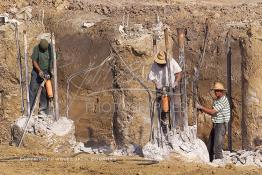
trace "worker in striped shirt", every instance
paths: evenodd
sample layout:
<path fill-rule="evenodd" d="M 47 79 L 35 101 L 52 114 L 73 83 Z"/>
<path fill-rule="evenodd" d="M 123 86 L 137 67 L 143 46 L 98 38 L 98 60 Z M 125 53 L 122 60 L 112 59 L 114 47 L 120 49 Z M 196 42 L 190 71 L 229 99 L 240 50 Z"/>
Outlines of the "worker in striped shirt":
<path fill-rule="evenodd" d="M 213 90 L 216 97 L 213 104 L 213 108 L 211 109 L 203 106 L 197 103 L 196 108 L 212 116 L 213 127 L 210 133 L 207 145 L 210 157 L 210 161 L 212 161 L 215 159 L 222 159 L 223 157 L 222 150 L 224 141 L 224 137 L 226 133 L 227 129 L 227 125 L 230 119 L 230 105 L 228 100 L 226 96 L 226 90 L 221 82 L 216 82 L 211 90 Z"/>

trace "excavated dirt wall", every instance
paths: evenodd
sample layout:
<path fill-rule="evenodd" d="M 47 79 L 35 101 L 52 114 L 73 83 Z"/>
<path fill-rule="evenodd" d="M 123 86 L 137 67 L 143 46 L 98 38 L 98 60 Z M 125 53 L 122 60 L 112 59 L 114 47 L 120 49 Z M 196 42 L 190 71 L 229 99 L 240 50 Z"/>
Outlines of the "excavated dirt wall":
<path fill-rule="evenodd" d="M 19 83 L 19 69 L 17 59 L 17 52 L 14 27 L 11 23 L 6 25 L 0 26 L 0 48 L 1 46 L 0 53 L 0 100 L 0 120 L 1 124 L 0 125 L 1 130 L 0 139 L 0 143 L 5 144 L 10 141 L 10 129 L 11 123 L 15 120 L 17 116 L 21 116 L 21 97 Z M 33 23 L 27 23 L 26 25 L 22 24 L 19 27 L 19 37 L 21 50 L 23 69 L 23 77 L 25 74 L 24 57 L 23 30 L 27 30 L 28 42 L 28 53 L 29 51 L 28 57 L 29 71 L 31 71 L 31 63 L 30 58 L 31 52 L 34 46 L 37 42 L 37 37 L 39 33 L 44 32 L 44 28 L 40 23 L 35 22 Z M 28 25 L 32 26 L 29 29 Z"/>
<path fill-rule="evenodd" d="M 241 125 L 243 129 L 242 131 L 243 137 L 242 143 L 244 148 L 247 149 L 253 148 L 257 146 L 260 146 L 262 142 L 261 137 L 261 111 L 262 113 L 261 106 L 261 88 L 260 77 L 262 69 L 261 64 L 262 53 L 260 48 L 262 43 L 261 41 L 262 35 L 262 30 L 261 25 L 253 24 L 247 34 L 249 35 L 245 38 L 240 43 L 242 51 L 242 71 L 243 69 L 242 76 L 243 80 L 242 84 L 243 92 L 242 97 L 243 103 L 242 107 L 243 113 L 242 115 L 243 119 Z"/>
<path fill-rule="evenodd" d="M 108 62 L 103 63 L 110 55 L 110 50 L 108 41 L 97 38 L 91 38 L 86 34 L 70 34 L 72 35 L 61 36 L 57 38 L 57 47 L 59 51 L 59 57 L 61 57 L 58 73 L 59 75 L 59 81 L 64 93 L 61 93 L 65 99 L 66 91 L 68 87 L 69 103 L 68 105 L 69 109 L 68 115 L 75 121 L 77 139 L 90 145 L 110 145 L 112 138 L 112 128 L 111 123 L 113 112 L 113 101 L 111 89 L 112 89 L 112 81 L 111 68 Z M 62 114 L 66 111 L 65 107 L 66 107 L 65 103 L 61 103 L 63 109 Z"/>
<path fill-rule="evenodd" d="M 206 18 L 209 18 L 209 34 L 204 62 L 200 74 L 200 99 L 203 104 L 211 106 L 212 99 L 209 94 L 209 89 L 212 83 L 218 80 L 226 82 L 226 52 L 225 39 L 227 31 L 232 29 L 232 40 L 233 100 L 234 104 L 233 115 L 233 146 L 238 149 L 241 145 L 241 128 L 242 94 L 245 89 L 241 88 L 241 50 L 239 45 L 240 39 L 250 37 L 252 42 L 246 42 L 248 47 L 245 47 L 247 58 L 252 58 L 256 61 L 259 57 L 259 45 L 259 34 L 254 34 L 253 38 L 249 35 L 250 24 L 255 23 L 261 27 L 261 3 L 250 5 L 246 4 L 229 6 L 191 4 L 159 5 L 137 4 L 123 8 L 113 4 L 104 5 L 90 4 L 79 1 L 70 2 L 68 6 L 64 6 L 64 10 L 56 12 L 49 8 L 51 16 L 47 14 L 45 22 L 46 26 L 57 34 L 57 50 L 61 56 L 59 72 L 59 78 L 62 113 L 65 113 L 65 106 L 66 78 L 75 71 L 87 67 L 97 53 L 94 63 L 98 64 L 110 50 L 105 39 L 114 46 L 119 56 L 114 52 L 113 62 L 104 67 L 100 76 L 111 75 L 97 87 L 93 81 L 89 81 L 78 90 L 79 85 L 83 82 L 85 74 L 79 75 L 72 83 L 72 94 L 77 100 L 72 106 L 70 117 L 77 122 L 77 138 L 85 142 L 94 143 L 112 144 L 112 130 L 118 145 L 137 144 L 142 145 L 147 142 L 149 131 L 148 97 L 146 91 L 137 92 L 129 88 L 142 88 L 141 84 L 134 77 L 126 65 L 149 87 L 153 89 L 152 84 L 146 81 L 146 76 L 153 61 L 152 54 L 152 37 L 143 35 L 149 33 L 145 29 L 151 30 L 156 14 L 159 14 L 161 21 L 170 27 L 170 32 L 174 42 L 173 53 L 175 59 L 177 59 L 176 28 L 186 28 L 185 54 L 187 62 L 187 71 L 190 79 L 193 72 L 193 67 L 199 58 L 204 38 L 204 27 Z M 135 41 L 128 43 L 118 42 L 124 39 L 117 30 L 121 24 L 124 11 L 130 14 L 130 30 L 137 24 L 142 24 L 144 33 L 135 37 Z M 198 135 L 206 141 L 211 123 L 209 116 L 200 114 Z M 109 103 L 113 110 L 102 113 L 97 113 L 95 108 L 86 114 L 86 101 L 94 103 Z M 259 127 L 255 124 L 255 128 L 249 127 L 250 138 L 249 143 L 256 141 L 256 145 L 260 145 Z M 90 97 L 88 94 L 109 88 L 111 86 L 117 90 Z M 253 115 L 252 119 L 247 117 L 246 123 L 259 123 L 259 115 Z M 93 27 L 82 29 L 82 24 L 87 21 L 96 23 Z M 254 80 L 246 79 L 251 85 L 254 81 L 259 82 L 259 78 Z M 255 88 L 258 99 L 260 90 Z M 4 110 L 16 111 L 4 106 Z M 90 73 L 90 77 L 95 77 L 96 73 Z M 254 111 L 247 104 L 247 110 Z M 191 99 L 191 90 L 187 89 Z M 19 97 L 15 103 L 19 106 Z M 143 103 L 144 107 L 140 110 L 135 110 L 140 108 Z M 102 138 L 100 132 L 106 135 Z M 246 74 L 253 75 L 251 71 Z M 17 80 L 14 84 L 18 87 Z M 7 73 L 12 74 L 11 69 Z M 192 115 L 189 122 L 192 123 Z M 8 78 L 7 82 L 13 79 Z M 96 116 L 103 116 L 102 119 Z M 109 74 L 107 70 L 112 70 Z M 113 131 L 112 124 L 115 127 Z M 10 89 L 9 93 L 14 90 Z M 255 107 L 260 110 L 259 106 Z"/>

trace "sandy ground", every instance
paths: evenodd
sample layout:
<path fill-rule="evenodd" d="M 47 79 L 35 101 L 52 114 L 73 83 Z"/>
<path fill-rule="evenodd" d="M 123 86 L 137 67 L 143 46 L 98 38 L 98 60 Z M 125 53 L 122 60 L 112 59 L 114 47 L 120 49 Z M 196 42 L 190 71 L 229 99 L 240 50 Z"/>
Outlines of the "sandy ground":
<path fill-rule="evenodd" d="M 82 1 L 87 2 L 90 4 L 104 4 L 113 5 L 117 6 L 134 4 L 147 5 L 163 5 L 177 3 L 186 3 L 193 4 L 195 3 L 205 5 L 224 5 L 222 6 L 231 5 L 237 5 L 246 3 L 247 4 L 253 4 L 259 2 L 261 2 L 261 0 L 142 0 L 144 1 L 138 0 L 131 0 L 133 1 L 127 0 L 120 0 L 122 1 L 116 0 L 95 0 L 97 1 L 89 0 L 84 0 Z"/>
<path fill-rule="evenodd" d="M 138 157 L 118 157 L 114 156 L 82 154 L 76 155 L 55 154 L 46 152 L 44 153 L 40 151 L 30 151 L 22 148 L 20 149 L 14 147 L 4 146 L 0 146 L 0 175 L 9 175 L 18 174 L 22 175 L 41 174 L 49 175 L 54 174 L 58 175 L 63 174 L 85 174 L 96 175 L 100 174 L 113 175 L 147 175 L 158 174 L 156 175 L 168 174 L 172 175 L 177 174 L 181 175 L 192 174 L 196 175 L 205 174 L 210 174 L 227 175 L 231 174 L 246 175 L 256 175 L 262 174 L 262 168 L 250 167 L 236 167 L 232 165 L 228 165 L 224 167 L 211 167 L 211 166 L 181 161 L 181 159 L 174 155 L 168 160 L 159 162 L 148 160 Z"/>

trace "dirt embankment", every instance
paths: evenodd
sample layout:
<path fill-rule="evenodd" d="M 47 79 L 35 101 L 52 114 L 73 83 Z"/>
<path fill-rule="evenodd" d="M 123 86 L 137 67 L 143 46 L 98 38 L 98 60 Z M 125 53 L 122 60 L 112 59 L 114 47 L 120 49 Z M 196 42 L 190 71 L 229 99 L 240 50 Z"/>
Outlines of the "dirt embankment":
<path fill-rule="evenodd" d="M 195 6 L 191 4 L 168 5 L 164 6 L 148 5 L 148 6 L 139 4 L 131 7 L 126 7 L 125 11 L 130 14 L 130 29 L 136 24 L 142 24 L 145 29 L 150 29 L 155 19 L 155 14 L 158 13 L 162 22 L 168 24 L 174 41 L 174 56 L 177 60 L 176 29 L 181 27 L 186 29 L 186 36 L 185 51 L 187 62 L 189 78 L 191 81 L 193 72 L 193 68 L 200 56 L 204 38 L 204 33 L 205 19 L 209 17 L 209 33 L 206 51 L 206 56 L 203 63 L 203 67 L 200 71 L 200 94 L 201 102 L 211 107 L 212 98 L 209 94 L 209 89 L 214 81 L 221 81 L 226 83 L 226 54 L 227 50 L 225 41 L 227 33 L 230 29 L 232 33 L 232 40 L 231 45 L 232 49 L 233 91 L 233 99 L 234 105 L 233 114 L 233 144 L 235 148 L 241 148 L 241 131 L 242 105 L 242 93 L 244 89 L 241 86 L 242 79 L 241 74 L 241 65 L 242 61 L 241 50 L 239 44 L 242 38 L 249 38 L 247 32 L 251 26 L 261 29 L 260 18 L 261 3 L 254 5 L 245 4 L 232 6 L 200 5 Z M 139 77 L 146 83 L 146 72 L 148 72 L 150 65 L 153 61 L 151 49 L 151 39 L 142 37 L 125 45 L 120 43 L 119 52 L 122 57 L 135 73 Z M 138 107 L 140 97 L 142 97 L 142 101 L 146 102 L 146 97 L 138 93 L 133 93 L 130 91 L 123 91 L 118 100 L 119 106 L 122 107 L 119 112 L 122 118 L 127 124 L 122 123 L 122 128 L 127 128 L 122 133 L 126 140 L 135 140 L 139 144 L 139 134 L 141 130 L 140 124 L 147 121 L 143 119 L 143 114 L 136 115 L 132 109 Z M 120 62 L 118 72 L 119 74 L 117 79 L 120 87 L 137 88 L 142 87 L 128 71 L 126 65 Z M 206 115 L 200 115 L 199 120 L 199 136 L 206 140 L 210 131 L 206 128 L 211 126 L 210 116 Z M 121 20 L 117 16 L 125 14 L 122 10 L 109 6 L 110 10 L 106 14 L 95 11 L 93 12 L 112 18 L 118 19 L 118 26 Z M 254 118 L 256 128 L 258 127 L 259 115 Z M 143 125 L 143 136 L 147 135 L 146 125 Z M 254 144 L 255 140 L 250 140 L 250 144 L 254 146 L 259 146 Z M 260 50 L 251 50 L 259 54 Z M 126 77 L 127 75 L 132 76 L 131 80 Z M 189 89 L 188 93 L 191 98 L 191 90 Z M 87 4 L 86 8 L 92 11 Z M 146 85 L 151 88 L 151 83 Z M 130 116 L 136 116 L 131 119 Z M 116 59 L 121 62 L 120 58 Z M 148 116 L 150 114 L 144 113 Z M 253 123 L 253 121 L 248 122 Z"/>
<path fill-rule="evenodd" d="M 108 40 L 114 43 L 119 34 L 118 27 L 122 20 L 124 13 L 129 13 L 131 29 L 135 24 L 141 24 L 146 29 L 151 29 L 155 19 L 155 15 L 159 14 L 161 21 L 170 26 L 170 31 L 174 41 L 174 57 L 177 58 L 176 31 L 177 27 L 186 29 L 186 37 L 185 50 L 189 75 L 191 76 L 193 72 L 193 67 L 199 58 L 203 43 L 205 19 L 209 17 L 209 34 L 205 58 L 201 72 L 200 89 L 201 98 L 203 103 L 209 105 L 212 101 L 208 93 L 209 88 L 213 81 L 220 80 L 225 82 L 226 78 L 226 55 L 225 38 L 229 29 L 232 29 L 233 68 L 233 92 L 234 108 L 233 133 L 234 145 L 239 148 L 241 137 L 240 127 L 242 103 L 241 73 L 241 51 L 239 45 L 240 38 L 248 38 L 247 32 L 251 25 L 260 28 L 261 8 L 261 3 L 252 2 L 245 4 L 229 4 L 225 1 L 219 1 L 219 5 L 210 1 L 201 1 L 203 4 L 196 4 L 195 1 L 186 2 L 180 1 L 170 1 L 170 3 L 151 1 L 143 1 L 139 3 L 134 3 L 121 1 L 122 6 L 118 3 L 103 1 L 92 2 L 86 1 L 46 1 L 42 5 L 40 1 L 16 1 L 17 6 L 30 4 L 34 6 L 36 13 L 44 7 L 46 12 L 45 26 L 57 33 L 58 51 L 61 55 L 60 65 L 61 67 L 59 76 L 61 88 L 61 100 L 62 114 L 65 114 L 65 94 L 67 89 L 66 82 L 67 78 L 73 73 L 92 64 L 92 59 L 98 65 L 109 52 L 109 48 L 104 40 Z M 99 131 L 93 132 L 91 128 L 93 119 L 97 119 L 100 121 L 93 126 L 96 128 L 107 128 L 105 131 L 106 138 L 112 138 L 111 134 L 112 111 L 101 114 L 96 112 L 96 107 L 94 107 L 94 117 L 90 117 L 86 112 L 86 102 L 80 102 L 76 104 L 72 104 L 76 110 L 72 111 L 72 116 L 79 125 L 79 137 L 85 141 L 87 136 L 96 135 L 93 140 L 99 137 Z M 119 50 L 120 54 L 131 67 L 135 70 L 142 65 L 143 71 L 137 71 L 136 74 L 146 83 L 146 75 L 153 60 L 151 50 L 151 39 L 138 39 L 139 45 L 132 43 L 128 45 L 120 45 Z M 127 91 L 122 98 L 118 99 L 117 104 L 124 100 L 128 108 L 123 111 L 130 111 L 121 114 L 124 120 L 134 123 L 134 127 L 131 123 L 128 132 L 135 132 L 129 135 L 129 140 L 136 138 L 137 142 L 141 144 L 139 140 L 143 139 L 138 135 L 147 135 L 147 127 L 137 126 L 135 123 L 148 122 L 142 114 L 129 118 L 135 113 L 131 112 L 141 102 L 133 99 L 141 99 L 142 102 L 147 98 L 145 94 L 137 93 L 131 93 Z M 92 82 L 88 82 L 97 74 L 94 73 L 78 75 L 72 82 L 72 91 L 79 97 L 83 96 L 85 101 L 92 102 L 91 106 L 97 106 L 101 102 L 108 102 L 112 105 L 113 97 L 111 93 L 105 94 L 99 97 L 86 98 L 85 93 L 89 94 L 99 87 Z M 128 88 L 133 87 L 139 88 L 141 86 L 136 80 L 132 79 L 125 83 L 126 79 L 130 74 L 125 71 L 125 66 L 120 66 L 119 79 L 119 83 Z M 205 140 L 208 134 L 208 130 L 203 128 L 210 127 L 210 120 L 208 116 L 202 116 L 199 120 L 199 136 Z M 98 85 L 103 89 L 107 89 L 113 85 L 111 73 L 105 72 L 110 78 Z M 13 98 L 15 106 L 19 106 L 19 102 L 18 85 L 16 80 L 15 85 L 17 97 Z M 81 28 L 82 22 L 92 22 L 96 24 L 93 27 L 86 29 Z M 9 111 L 14 111 L 6 105 L 2 108 L 2 112 L 6 117 Z M 10 3 L 6 1 L 2 4 L 2 9 L 7 9 L 11 7 Z M 10 62 L 14 61 L 15 56 L 12 50 L 12 59 L 6 59 Z M 108 63 L 105 70 L 113 70 Z M 149 51 L 143 52 L 145 44 Z M 96 116 L 107 116 L 100 119 Z M 82 82 L 86 76 L 88 81 Z M 84 88 L 78 89 L 82 83 Z M 187 93 L 191 96 L 190 89 Z M 151 83 L 146 85 L 151 87 Z M 82 107 L 77 104 L 82 103 Z M 146 112 L 144 116 L 149 116 Z M 260 50 L 254 50 L 255 53 Z M 83 116 L 79 118 L 80 113 Z M 99 50 L 99 54 L 95 53 Z"/>

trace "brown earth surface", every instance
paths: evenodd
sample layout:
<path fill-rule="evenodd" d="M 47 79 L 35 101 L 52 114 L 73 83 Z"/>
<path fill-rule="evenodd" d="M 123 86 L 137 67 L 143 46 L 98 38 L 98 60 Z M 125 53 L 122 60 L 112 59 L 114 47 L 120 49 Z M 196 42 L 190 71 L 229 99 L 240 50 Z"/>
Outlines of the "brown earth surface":
<path fill-rule="evenodd" d="M 158 162 L 150 160 L 146 160 L 139 157 L 121 157 L 101 155 L 80 154 L 78 155 L 65 155 L 55 154 L 50 152 L 32 151 L 4 146 L 0 146 L 0 175 L 12 175 L 16 174 L 25 175 L 41 174 L 50 175 L 61 175 L 65 174 L 76 175 L 81 174 L 96 175 L 100 174 L 113 175 L 163 175 L 161 174 L 170 175 L 185 175 L 189 174 L 200 175 L 234 175 L 232 174 L 241 175 L 258 175 L 262 173 L 262 169 L 254 167 L 236 167 L 232 165 L 228 165 L 224 167 L 217 167 L 217 168 L 190 162 L 181 162 L 181 159 L 174 155 L 166 161 Z"/>

